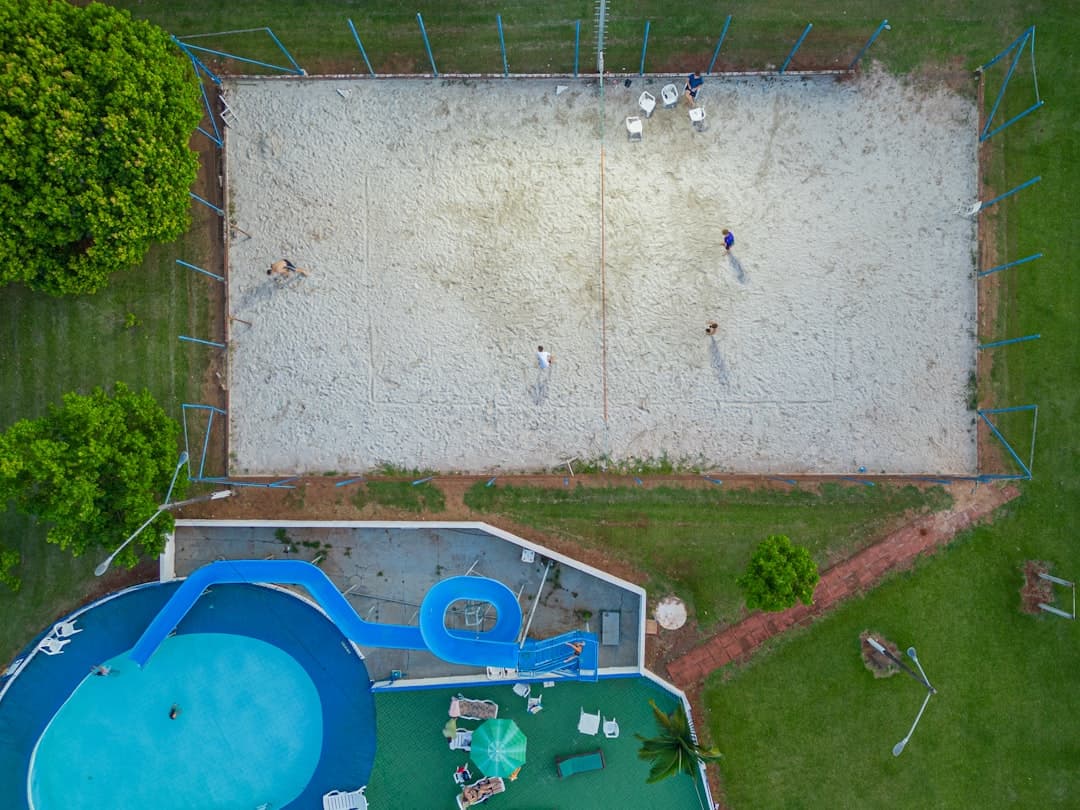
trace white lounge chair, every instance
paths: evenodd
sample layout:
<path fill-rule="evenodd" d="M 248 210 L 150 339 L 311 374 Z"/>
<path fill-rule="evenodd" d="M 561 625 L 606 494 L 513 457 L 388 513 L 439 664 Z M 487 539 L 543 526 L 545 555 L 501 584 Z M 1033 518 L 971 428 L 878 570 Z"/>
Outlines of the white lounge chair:
<path fill-rule="evenodd" d="M 59 639 L 51 637 L 47 637 L 40 642 L 38 649 L 49 655 L 55 655 L 62 654 L 63 648 L 66 644 L 70 643 L 70 639 Z"/>
<path fill-rule="evenodd" d="M 601 715 L 599 711 L 594 715 L 586 712 L 582 707 L 580 715 L 578 727 L 579 733 L 591 736 L 595 736 L 599 732 L 601 720 Z"/>
<path fill-rule="evenodd" d="M 77 633 L 82 632 L 82 628 L 75 628 L 75 620 L 64 620 L 53 627 L 53 632 L 57 638 L 65 639 Z"/>
<path fill-rule="evenodd" d="M 454 736 L 449 741 L 449 749 L 456 750 L 471 751 L 471 741 L 473 732 L 468 730 L 458 730 Z"/>
<path fill-rule="evenodd" d="M 611 739 L 617 738 L 619 736 L 620 730 L 615 718 L 609 720 L 605 717 L 603 725 L 603 732 L 605 737 Z"/>
<path fill-rule="evenodd" d="M 368 802 L 364 794 L 365 786 L 353 791 L 331 791 L 323 796 L 323 810 L 367 810 Z"/>

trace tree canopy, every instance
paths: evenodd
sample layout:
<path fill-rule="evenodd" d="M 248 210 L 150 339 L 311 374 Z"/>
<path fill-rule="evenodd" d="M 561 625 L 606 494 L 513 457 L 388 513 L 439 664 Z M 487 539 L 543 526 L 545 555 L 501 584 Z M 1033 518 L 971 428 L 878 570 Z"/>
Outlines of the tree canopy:
<path fill-rule="evenodd" d="M 814 590 L 819 580 L 818 568 L 807 550 L 794 544 L 785 535 L 772 535 L 760 543 L 755 550 L 747 571 L 736 581 L 744 591 L 747 608 L 771 611 L 784 610 L 794 605 L 797 600 L 808 605 L 812 604 Z"/>
<path fill-rule="evenodd" d="M 121 10 L 95 3 L 82 8 L 50 0 L 21 0 L 0 5 L 0 284 L 22 282 L 31 288 L 58 295 L 96 292 L 113 272 L 139 264 L 153 241 L 171 241 L 183 233 L 189 221 L 189 189 L 198 171 L 198 159 L 187 144 L 202 115 L 199 86 L 193 70 L 163 31 Z"/>
<path fill-rule="evenodd" d="M 700 763 L 717 762 L 722 756 L 717 749 L 703 747 L 694 740 L 684 708 L 680 702 L 671 714 L 664 713 L 654 701 L 650 701 L 659 732 L 657 737 L 646 738 L 639 734 L 634 735 L 642 742 L 637 757 L 653 762 L 646 783 L 654 783 L 679 773 L 695 776 Z"/>
<path fill-rule="evenodd" d="M 90 395 L 66 394 L 61 407 L 52 406 L 42 418 L 19 420 L 0 435 L 0 502 L 13 501 L 19 510 L 49 524 L 47 540 L 77 555 L 94 546 L 115 547 L 156 511 L 163 500 L 176 468 L 179 424 L 168 416 L 147 391 L 135 392 L 118 382 L 112 395 L 97 387 Z M 149 553 L 159 552 L 172 525 L 172 517 L 167 512 L 139 536 L 138 543 Z M 118 560 L 131 566 L 137 560 L 133 543 Z M 186 476 L 178 477 L 173 499 L 182 495 Z"/>

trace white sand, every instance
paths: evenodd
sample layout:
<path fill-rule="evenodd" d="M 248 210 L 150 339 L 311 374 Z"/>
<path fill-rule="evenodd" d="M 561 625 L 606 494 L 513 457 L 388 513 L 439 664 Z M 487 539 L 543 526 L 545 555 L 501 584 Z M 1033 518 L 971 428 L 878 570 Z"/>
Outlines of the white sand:
<path fill-rule="evenodd" d="M 602 319 L 600 103 L 597 84 L 576 83 L 556 97 L 556 80 L 239 81 L 226 89 L 240 122 L 228 134 L 228 171 L 234 222 L 247 232 L 230 244 L 231 311 L 254 326 L 232 323 L 230 359 L 232 473 L 357 472 L 384 463 L 449 471 L 540 470 L 567 458 L 667 458 L 740 472 L 973 473 L 977 439 L 966 395 L 975 355 L 975 224 L 954 211 L 976 197 L 976 116 L 973 104 L 942 89 L 915 89 L 879 73 L 854 82 L 790 79 L 709 80 L 700 99 L 709 114 L 707 132 L 692 130 L 684 103 L 645 120 L 644 142 L 628 143 L 624 126 L 643 84 L 605 86 L 606 400 Z M 283 256 L 312 271 L 310 279 L 280 289 L 265 275 L 270 262 Z M 548 373 L 536 367 L 538 343 L 556 357 Z M 737 235 L 732 259 L 721 248 L 722 226 Z M 713 340 L 703 330 L 713 318 L 721 325 Z M 661 80 L 644 84 L 659 98 Z"/>

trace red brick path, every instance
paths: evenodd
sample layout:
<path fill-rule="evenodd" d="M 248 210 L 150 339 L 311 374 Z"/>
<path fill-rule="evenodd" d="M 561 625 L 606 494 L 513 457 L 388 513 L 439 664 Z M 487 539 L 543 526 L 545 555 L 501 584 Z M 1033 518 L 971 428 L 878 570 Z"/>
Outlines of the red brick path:
<path fill-rule="evenodd" d="M 825 572 L 816 588 L 812 607 L 799 604 L 789 610 L 777 613 L 756 613 L 735 625 L 730 626 L 704 644 L 668 664 L 667 668 L 671 681 L 683 690 L 688 690 L 713 671 L 734 660 L 746 658 L 766 640 L 800 624 L 805 624 L 851 595 L 867 589 L 887 574 L 911 566 L 918 555 L 932 553 L 962 531 L 988 516 L 997 508 L 1021 494 L 1015 487 L 979 485 L 972 493 L 958 485 L 953 487 L 954 505 L 950 510 L 921 517 L 875 544 Z"/>

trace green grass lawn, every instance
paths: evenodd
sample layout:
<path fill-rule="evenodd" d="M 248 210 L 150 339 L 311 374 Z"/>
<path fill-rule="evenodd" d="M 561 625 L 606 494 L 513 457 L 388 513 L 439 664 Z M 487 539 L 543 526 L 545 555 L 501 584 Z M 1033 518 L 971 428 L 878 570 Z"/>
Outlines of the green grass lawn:
<path fill-rule="evenodd" d="M 658 596 L 674 591 L 694 608 L 698 621 L 705 627 L 738 619 L 743 612 L 741 594 L 734 579 L 745 570 L 755 545 L 770 534 L 785 534 L 808 549 L 822 568 L 879 538 L 904 514 L 943 507 L 950 500 L 940 488 L 922 492 L 911 486 L 902 487 L 825 484 L 820 494 L 803 491 L 751 491 L 665 487 L 645 490 L 629 487 L 555 489 L 476 484 L 466 495 L 466 504 L 480 512 L 511 517 L 515 521 L 621 557 L 650 576 L 648 591 Z"/>
<path fill-rule="evenodd" d="M 1000 192 L 1040 174 L 1043 181 L 982 217 L 995 224 L 1001 262 L 1042 251 L 1045 258 L 1001 274 L 999 338 L 1041 332 L 1043 339 L 997 350 L 988 402 L 998 406 L 1039 403 L 1041 417 L 1033 480 L 1003 521 L 970 533 L 962 543 L 788 639 L 745 668 L 728 670 L 708 684 L 706 725 L 727 756 L 721 768 L 734 807 L 992 807 L 1071 806 L 1079 789 L 1074 726 L 1080 670 L 1076 623 L 1018 615 L 1019 566 L 1030 557 L 1045 559 L 1065 578 L 1080 578 L 1080 559 L 1070 532 L 1080 521 L 1077 448 L 1070 431 L 1080 410 L 1074 257 L 1080 254 L 1071 191 L 1080 185 L 1076 113 L 1080 81 L 1072 55 L 1080 28 L 1066 0 L 943 0 L 888 9 L 891 27 L 869 53 L 897 72 L 971 69 L 1000 51 L 1029 24 L 1038 24 L 1039 86 L 1048 106 L 996 137 L 987 180 Z M 176 245 L 155 248 L 144 265 L 92 298 L 54 300 L 7 287 L 0 299 L 0 427 L 41 412 L 64 393 L 119 381 L 150 388 L 173 413 L 201 387 L 210 349 L 179 344 L 176 334 L 208 335 L 212 326 L 204 292 L 210 280 L 174 266 L 174 258 L 202 261 L 217 221 L 197 214 L 197 226 Z M 377 72 L 429 71 L 415 15 L 422 12 L 440 72 L 502 71 L 494 15 L 502 13 L 511 71 L 571 71 L 574 21 L 582 20 L 581 71 L 595 69 L 594 3 L 388 2 L 357 4 L 335 2 L 127 0 L 117 3 L 179 35 L 269 25 L 308 71 L 364 71 L 345 20 L 353 17 Z M 699 490 L 665 499 L 636 492 L 564 493 L 538 504 L 516 503 L 500 487 L 486 506 L 614 550 L 646 569 L 660 587 L 686 588 L 705 619 L 733 616 L 736 604 L 730 585 L 748 543 L 768 531 L 786 531 L 821 555 L 864 537 L 906 505 L 904 492 L 866 494 L 857 486 L 834 503 Z M 611 3 L 605 60 L 609 70 L 637 72 L 645 20 L 651 21 L 647 71 L 705 69 L 728 12 L 735 16 L 716 69 L 752 69 L 781 64 L 807 22 L 815 24 L 792 66 L 836 66 L 848 62 L 881 20 L 881 4 L 868 0 L 731 2 L 726 8 L 682 0 Z M 0 588 L 0 657 L 7 658 L 55 615 L 75 606 L 86 592 L 95 560 L 75 560 L 41 544 L 41 532 L 24 519 L 7 513 L 0 524 L 0 540 L 21 550 L 23 589 L 17 597 Z M 905 734 L 922 698 L 918 686 L 902 676 L 876 682 L 860 666 L 856 634 L 871 626 L 903 647 L 914 645 L 939 690 L 906 752 L 895 760 L 889 749 Z M 200 42 L 280 62 L 264 36 Z M 1005 121 L 1033 103 L 1030 78 L 1011 89 L 998 118 Z M 1011 418 L 1008 433 L 1026 458 L 1023 420 Z M 1003 64 L 986 84 L 996 90 Z M 129 312 L 140 326 L 123 328 Z"/>
<path fill-rule="evenodd" d="M 174 245 L 154 246 L 142 267 L 114 276 L 107 288 L 92 297 L 56 298 L 15 287 L 5 288 L 0 296 L 0 415 L 0 429 L 21 418 L 36 418 L 69 391 L 86 393 L 95 386 L 111 387 L 118 380 L 137 388 L 148 388 L 172 417 L 181 418 L 181 403 L 198 397 L 211 349 L 179 342 L 178 334 L 206 337 L 211 324 L 207 292 L 213 280 L 175 265 L 176 257 L 198 264 L 205 258 L 205 227 L 219 227 L 216 215 L 193 210 L 194 228 Z M 16 572 L 23 583 L 18 595 L 0 585 L 0 660 L 6 660 L 56 616 L 79 605 L 95 582 L 92 571 L 106 554 L 76 558 L 44 543 L 44 530 L 29 519 L 10 511 L 0 517 L 0 545 L 18 550 L 23 560 Z M 133 328 L 125 326 L 129 312 L 138 322 Z"/>

